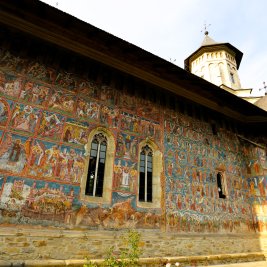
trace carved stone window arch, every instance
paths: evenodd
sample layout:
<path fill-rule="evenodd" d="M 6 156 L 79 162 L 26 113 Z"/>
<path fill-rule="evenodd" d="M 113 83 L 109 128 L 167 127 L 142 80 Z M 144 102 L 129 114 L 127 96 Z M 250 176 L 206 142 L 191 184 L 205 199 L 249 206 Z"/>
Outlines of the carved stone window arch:
<path fill-rule="evenodd" d="M 139 201 L 146 202 L 152 202 L 153 196 L 152 177 L 153 179 L 153 152 L 151 148 L 146 144 L 141 150 L 140 154 L 139 169 Z"/>
<path fill-rule="evenodd" d="M 107 129 L 102 127 L 98 127 L 90 132 L 88 139 L 88 142 L 85 146 L 87 160 L 84 173 L 82 177 L 81 184 L 81 199 L 89 202 L 98 203 L 111 203 L 111 199 L 113 174 L 113 169 L 115 149 L 115 140 L 112 133 Z M 99 175 L 98 171 L 103 172 Z M 97 181 L 96 177 L 97 179 L 101 179 Z"/>
<path fill-rule="evenodd" d="M 91 144 L 90 155 L 88 171 L 86 185 L 85 190 L 85 194 L 90 196 L 97 197 L 102 197 L 103 193 L 104 177 L 104 173 L 105 169 L 107 145 L 107 140 L 106 136 L 102 133 L 99 133 L 94 136 L 92 141 Z"/>
<path fill-rule="evenodd" d="M 144 208 L 161 208 L 161 200 L 162 190 L 161 179 L 160 179 L 163 168 L 162 163 L 162 154 L 157 145 L 150 139 L 146 139 L 139 144 L 138 173 L 139 173 L 138 180 L 138 189 L 137 206 Z M 150 170 L 147 169 L 148 173 L 150 172 L 151 178 L 151 189 L 152 195 L 151 199 L 147 196 L 146 202 L 145 199 L 139 199 L 140 189 L 140 176 L 141 168 L 146 166 L 141 166 L 142 161 L 141 157 L 146 160 L 150 161 L 150 164 L 146 163 Z"/>

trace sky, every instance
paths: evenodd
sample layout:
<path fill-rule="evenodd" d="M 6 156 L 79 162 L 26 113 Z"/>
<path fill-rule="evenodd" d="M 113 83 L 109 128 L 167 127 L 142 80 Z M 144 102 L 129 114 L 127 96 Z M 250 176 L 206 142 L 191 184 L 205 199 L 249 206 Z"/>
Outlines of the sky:
<path fill-rule="evenodd" d="M 146 0 L 41 0 L 44 2 L 78 18 L 94 26 L 135 45 L 160 57 L 184 69 L 184 60 L 196 50 L 199 48 L 204 38 L 205 25 L 209 32 L 209 36 L 217 42 L 230 43 L 243 53 L 243 57 L 238 71 L 242 88 L 253 88 L 253 95 L 264 94 L 263 86 L 263 82 L 267 82 L 267 20 L 266 16 L 267 4 L 267 0 Z"/>

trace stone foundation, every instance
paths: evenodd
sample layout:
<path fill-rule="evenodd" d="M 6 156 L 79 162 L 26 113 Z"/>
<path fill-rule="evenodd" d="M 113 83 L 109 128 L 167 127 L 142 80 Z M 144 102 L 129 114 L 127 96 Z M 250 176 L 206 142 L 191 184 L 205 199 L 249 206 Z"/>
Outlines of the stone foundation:
<path fill-rule="evenodd" d="M 24 262 L 27 266 L 82 266 L 86 257 L 90 259 L 103 259 L 107 251 L 111 246 L 115 246 L 115 251 L 119 251 L 123 246 L 123 242 L 121 238 L 122 231 L 109 231 L 93 230 L 87 231 L 46 229 L 30 228 L 26 229 L 22 228 L 18 228 L 2 227 L 0 231 L 0 239 L 1 243 L 0 252 L 1 266 L 11 266 L 11 263 L 20 263 Z M 141 232 L 141 242 L 140 240 L 141 253 L 140 257 L 143 265 L 158 266 L 171 260 L 173 262 L 200 264 L 213 263 L 264 260 L 267 246 L 267 235 L 249 234 L 245 235 L 237 234 L 174 234 L 143 230 Z"/>

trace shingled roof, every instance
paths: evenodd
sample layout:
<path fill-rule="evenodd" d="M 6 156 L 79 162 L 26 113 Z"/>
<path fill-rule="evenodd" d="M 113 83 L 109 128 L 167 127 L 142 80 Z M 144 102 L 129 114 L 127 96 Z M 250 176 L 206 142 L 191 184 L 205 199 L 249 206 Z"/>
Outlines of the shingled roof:
<path fill-rule="evenodd" d="M 205 35 L 203 42 L 202 42 L 201 46 L 207 46 L 217 44 L 219 43 L 216 42 L 209 36 L 207 31 L 206 30 Z"/>
<path fill-rule="evenodd" d="M 34 0 L 10 0 L 8 1 L 0 1 L 0 25 L 2 29 L 6 27 L 29 34 L 42 40 L 63 48 L 111 67 L 130 75 L 141 79 L 165 90 L 171 92 L 216 111 L 227 116 L 246 123 L 260 123 L 267 122 L 267 112 L 203 79 L 198 77 L 168 61 L 163 59 L 111 34 L 104 31 L 42 2 Z M 243 54 L 229 43 L 217 43 L 207 45 L 210 47 L 221 45 L 228 47 L 237 53 L 237 61 L 240 62 Z M 198 49 L 206 48 L 208 46 L 203 46 Z"/>

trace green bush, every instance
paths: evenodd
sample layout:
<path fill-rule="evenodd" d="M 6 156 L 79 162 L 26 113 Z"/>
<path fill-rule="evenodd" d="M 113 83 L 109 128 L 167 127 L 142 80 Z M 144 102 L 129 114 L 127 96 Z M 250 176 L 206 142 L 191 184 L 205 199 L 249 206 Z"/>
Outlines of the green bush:
<path fill-rule="evenodd" d="M 140 239 L 140 235 L 137 231 L 133 230 L 128 230 L 127 234 L 126 234 L 120 237 L 124 242 L 126 247 L 121 250 L 119 255 L 116 255 L 115 250 L 114 252 L 115 247 L 113 245 L 108 251 L 107 256 L 101 266 L 106 267 L 108 266 L 113 267 L 123 267 L 132 266 L 130 267 L 138 266 L 138 261 L 140 253 L 139 244 Z M 97 267 L 98 265 L 94 263 L 89 260 L 86 264 L 83 265 L 83 267 Z"/>

